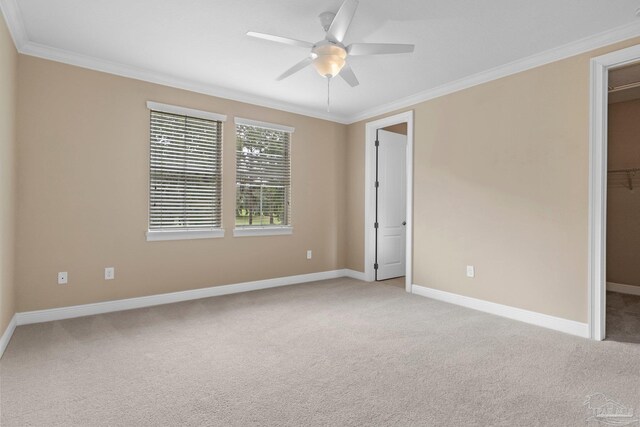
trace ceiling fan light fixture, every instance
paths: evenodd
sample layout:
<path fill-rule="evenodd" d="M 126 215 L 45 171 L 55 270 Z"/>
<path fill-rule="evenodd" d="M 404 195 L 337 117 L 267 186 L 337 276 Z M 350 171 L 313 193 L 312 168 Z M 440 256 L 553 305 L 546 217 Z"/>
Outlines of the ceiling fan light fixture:
<path fill-rule="evenodd" d="M 320 75 L 327 79 L 327 111 L 329 111 L 330 101 L 330 84 L 333 77 L 340 76 L 349 86 L 354 87 L 358 86 L 359 82 L 353 70 L 347 62 L 347 57 L 358 56 L 410 53 L 414 51 L 414 45 L 406 44 L 372 43 L 354 43 L 345 47 L 344 40 L 356 12 L 360 0 L 344 0 L 337 13 L 325 12 L 319 15 L 320 22 L 326 34 L 323 40 L 315 43 L 269 34 L 250 31 L 246 34 L 251 37 L 304 48 L 311 50 L 307 57 L 288 69 L 275 80 L 280 81 L 312 65 Z"/>
<path fill-rule="evenodd" d="M 321 76 L 331 78 L 337 76 L 345 65 L 347 54 L 346 50 L 340 46 L 331 44 L 325 44 L 316 48 L 313 53 L 317 55 L 317 57 L 313 59 L 313 65 L 316 70 Z"/>

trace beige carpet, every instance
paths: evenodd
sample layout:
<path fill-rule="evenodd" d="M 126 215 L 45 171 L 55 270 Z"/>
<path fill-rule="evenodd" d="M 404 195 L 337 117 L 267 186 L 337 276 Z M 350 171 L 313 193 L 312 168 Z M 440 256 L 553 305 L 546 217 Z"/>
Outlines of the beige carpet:
<path fill-rule="evenodd" d="M 640 345 L 622 342 L 594 342 L 408 294 L 395 286 L 341 279 L 91 317 L 18 327 L 0 364 L 1 426 L 172 426 L 331 425 L 528 426 L 583 426 L 592 413 L 584 404 L 586 396 L 599 392 L 640 412 Z"/>
<path fill-rule="evenodd" d="M 381 281 L 377 282 L 380 284 L 398 287 L 404 289 L 406 289 L 406 280 L 404 276 L 400 277 L 399 277 Z"/>
<path fill-rule="evenodd" d="M 611 292 L 607 292 L 607 320 L 606 325 L 607 339 L 615 341 L 627 342 L 640 344 L 640 296 Z M 637 409 L 640 413 L 640 408 Z"/>

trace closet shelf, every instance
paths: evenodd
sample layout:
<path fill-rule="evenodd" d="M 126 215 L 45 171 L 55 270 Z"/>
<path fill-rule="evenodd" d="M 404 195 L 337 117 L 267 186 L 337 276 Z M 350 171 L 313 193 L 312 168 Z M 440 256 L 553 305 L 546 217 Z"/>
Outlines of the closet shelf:
<path fill-rule="evenodd" d="M 611 170 L 607 172 L 611 174 L 616 173 L 633 173 L 640 172 L 640 168 L 629 168 L 631 169 L 627 169 Z"/>

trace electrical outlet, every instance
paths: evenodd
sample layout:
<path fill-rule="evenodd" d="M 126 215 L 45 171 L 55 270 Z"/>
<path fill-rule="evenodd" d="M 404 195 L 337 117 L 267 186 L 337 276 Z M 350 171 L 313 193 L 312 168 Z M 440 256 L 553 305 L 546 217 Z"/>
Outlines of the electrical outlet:
<path fill-rule="evenodd" d="M 312 250 L 307 250 L 307 257 L 308 261 L 310 259 L 312 259 Z"/>
<path fill-rule="evenodd" d="M 113 280 L 115 277 L 115 271 L 114 267 L 106 267 L 104 271 L 104 276 L 105 280 Z"/>
<path fill-rule="evenodd" d="M 58 284 L 67 284 L 68 282 L 68 273 L 66 272 L 59 272 L 58 275 Z"/>
<path fill-rule="evenodd" d="M 475 276 L 475 270 L 474 266 L 470 265 L 467 265 L 466 268 L 466 276 L 470 278 L 474 278 Z"/>

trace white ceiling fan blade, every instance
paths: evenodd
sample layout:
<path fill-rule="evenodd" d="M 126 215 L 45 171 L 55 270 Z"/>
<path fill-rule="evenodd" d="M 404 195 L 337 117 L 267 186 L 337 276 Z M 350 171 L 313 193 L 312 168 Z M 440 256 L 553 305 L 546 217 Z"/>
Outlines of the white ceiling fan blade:
<path fill-rule="evenodd" d="M 314 44 L 309 42 L 273 35 L 263 33 L 253 32 L 251 31 L 246 33 L 246 35 L 252 37 L 262 39 L 279 43 L 291 45 L 310 49 L 313 48 Z"/>
<path fill-rule="evenodd" d="M 276 79 L 279 81 L 282 80 L 303 69 L 308 66 L 313 62 L 312 58 L 308 57 L 298 63 L 286 71 Z"/>
<path fill-rule="evenodd" d="M 343 43 L 342 42 L 348 30 L 354 16 L 358 5 L 358 0 L 345 0 L 334 18 L 332 23 L 327 32 L 327 39 L 333 42 Z"/>
<path fill-rule="evenodd" d="M 349 65 L 345 65 L 341 71 L 339 75 L 352 87 L 358 86 L 359 82 L 353 71 Z"/>
<path fill-rule="evenodd" d="M 411 44 L 394 44 L 372 43 L 355 43 L 350 45 L 346 49 L 349 55 L 356 56 L 388 54 L 410 53 L 414 51 L 415 46 Z"/>

